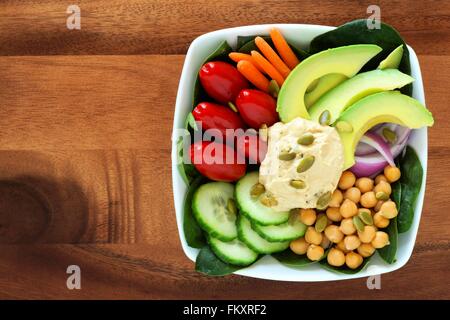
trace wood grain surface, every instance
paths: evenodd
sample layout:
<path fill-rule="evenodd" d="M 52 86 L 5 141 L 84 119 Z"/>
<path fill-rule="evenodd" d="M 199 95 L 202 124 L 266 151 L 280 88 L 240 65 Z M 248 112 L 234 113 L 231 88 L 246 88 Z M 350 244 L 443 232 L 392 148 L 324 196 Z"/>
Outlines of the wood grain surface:
<path fill-rule="evenodd" d="M 412 258 L 404 268 L 382 276 L 382 290 L 367 290 L 366 279 L 321 283 L 284 283 L 233 276 L 213 279 L 196 273 L 191 262 L 184 255 L 179 242 L 172 197 L 170 160 L 171 130 L 177 86 L 187 46 L 197 35 L 220 28 L 259 23 L 310 23 L 336 25 L 355 18 L 366 17 L 367 1 L 146 1 L 142 0 L 76 1 L 82 11 L 82 30 L 69 30 L 65 27 L 67 1 L 8 0 L 0 4 L 0 298 L 69 299 L 208 299 L 226 298 L 233 299 L 385 299 L 402 298 L 411 299 L 450 298 L 448 268 L 450 261 L 450 224 L 447 195 L 450 184 L 450 112 L 448 108 L 450 59 L 450 7 L 448 1 L 380 1 L 383 20 L 395 26 L 419 55 L 426 93 L 427 105 L 435 117 L 436 124 L 429 132 L 429 161 L 426 198 L 416 245 Z M 66 268 L 73 264 L 80 265 L 82 272 L 82 290 L 68 290 Z"/>

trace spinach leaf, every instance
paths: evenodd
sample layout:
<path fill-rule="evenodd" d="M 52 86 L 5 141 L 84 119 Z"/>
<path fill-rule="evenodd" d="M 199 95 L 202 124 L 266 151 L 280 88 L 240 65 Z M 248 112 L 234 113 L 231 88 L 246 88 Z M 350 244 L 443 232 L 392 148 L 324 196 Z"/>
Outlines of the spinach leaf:
<path fill-rule="evenodd" d="M 293 252 L 290 248 L 278 253 L 273 253 L 272 256 L 281 263 L 289 267 L 299 268 L 304 266 L 314 264 L 312 263 L 317 263 L 317 261 L 312 261 L 307 258 L 306 254 L 302 255 L 298 255 Z M 321 260 L 325 258 L 328 252 L 328 250 L 326 250 L 324 255 Z"/>
<path fill-rule="evenodd" d="M 192 183 L 189 187 L 187 191 L 184 203 L 183 226 L 185 237 L 187 242 L 190 247 L 197 248 L 203 248 L 206 244 L 206 240 L 202 230 L 198 224 L 192 212 L 192 199 L 194 194 L 197 189 L 206 179 L 199 175 Z"/>
<path fill-rule="evenodd" d="M 224 262 L 217 257 L 208 246 L 204 246 L 200 251 L 197 257 L 196 261 L 195 270 L 198 272 L 203 273 L 207 275 L 214 276 L 221 276 L 230 274 L 242 268 L 243 267 L 231 265 Z"/>
<path fill-rule="evenodd" d="M 250 54 L 253 50 L 259 51 L 259 50 L 256 45 L 254 39 L 257 35 L 253 36 L 242 36 L 238 37 L 238 44 L 237 48 L 238 52 Z M 297 57 L 301 60 L 302 60 L 308 57 L 309 55 L 307 52 L 294 46 L 290 44 L 289 45 Z M 273 48 L 275 48 L 272 39 L 268 36 L 260 36 Z M 248 40 L 247 43 L 243 41 Z"/>
<path fill-rule="evenodd" d="M 189 186 L 192 181 L 193 180 L 200 175 L 198 172 L 195 168 L 193 164 L 188 163 L 184 163 L 183 158 L 184 157 L 183 152 L 184 143 L 183 142 L 183 137 L 179 137 L 178 141 L 177 142 L 177 151 L 178 161 L 177 168 L 181 176 L 185 183 Z"/>
<path fill-rule="evenodd" d="M 355 274 L 361 271 L 366 268 L 372 256 L 371 257 L 365 258 L 362 263 L 359 267 L 355 269 L 351 269 L 345 266 L 337 267 L 329 265 L 327 261 L 326 260 L 322 260 L 318 263 L 321 264 L 324 269 L 337 273 L 350 274 Z"/>
<path fill-rule="evenodd" d="M 398 70 L 409 75 L 411 74 L 411 69 L 408 49 L 403 39 L 395 29 L 389 25 L 382 23 L 380 29 L 368 29 L 366 19 L 359 19 L 347 23 L 335 29 L 315 37 L 311 42 L 310 47 L 310 55 L 330 48 L 355 44 L 375 44 L 381 47 L 383 50 L 366 64 L 361 71 L 366 71 L 376 69 L 380 62 L 386 58 L 394 49 L 403 44 L 404 48 L 403 56 Z M 412 96 L 412 85 L 410 84 L 401 89 L 402 93 Z"/>
<path fill-rule="evenodd" d="M 423 171 L 420 161 L 415 151 L 409 146 L 407 145 L 405 153 L 400 162 L 401 176 L 400 180 L 401 188 L 401 198 L 399 212 L 397 217 L 398 225 L 398 232 L 403 233 L 409 230 L 413 221 L 416 202 L 422 185 Z"/>

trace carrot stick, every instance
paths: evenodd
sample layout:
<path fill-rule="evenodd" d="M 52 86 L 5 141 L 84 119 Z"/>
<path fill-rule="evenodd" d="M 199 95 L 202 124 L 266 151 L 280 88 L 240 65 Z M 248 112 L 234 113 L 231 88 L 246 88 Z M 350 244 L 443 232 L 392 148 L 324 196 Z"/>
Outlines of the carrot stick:
<path fill-rule="evenodd" d="M 255 61 L 271 78 L 272 79 L 276 81 L 280 87 L 281 87 L 284 81 L 283 77 L 273 65 L 258 52 L 256 51 L 251 51 L 251 53 L 252 57 Z"/>
<path fill-rule="evenodd" d="M 250 62 L 246 60 L 242 60 L 237 63 L 237 68 L 240 73 L 248 80 L 259 89 L 263 91 L 268 92 L 269 90 L 269 80 Z"/>
<path fill-rule="evenodd" d="M 255 39 L 255 43 L 258 48 L 269 62 L 273 65 L 284 78 L 286 78 L 290 72 L 291 71 L 287 66 L 281 59 L 277 54 L 271 47 L 264 39 L 260 37 L 256 37 Z"/>
<path fill-rule="evenodd" d="M 274 28 L 272 28 L 270 32 L 270 35 L 273 42 L 279 54 L 283 60 L 290 69 L 293 69 L 296 65 L 300 64 L 298 59 L 281 33 L 278 29 Z"/>
<path fill-rule="evenodd" d="M 241 53 L 237 52 L 232 52 L 230 53 L 229 54 L 229 58 L 235 62 L 237 63 L 242 60 L 245 60 L 251 62 L 259 71 L 264 72 L 264 70 L 257 65 L 250 54 Z"/>

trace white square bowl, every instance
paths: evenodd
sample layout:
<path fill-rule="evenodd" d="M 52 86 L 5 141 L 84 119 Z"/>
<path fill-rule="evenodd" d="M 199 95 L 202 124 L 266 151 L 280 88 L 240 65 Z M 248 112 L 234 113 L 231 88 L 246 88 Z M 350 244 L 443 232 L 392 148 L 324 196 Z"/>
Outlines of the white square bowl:
<path fill-rule="evenodd" d="M 172 148 L 172 172 L 174 201 L 178 228 L 182 247 L 186 255 L 190 260 L 195 261 L 199 250 L 187 245 L 183 229 L 183 204 L 187 187 L 179 173 L 177 166 L 177 138 L 175 134 L 177 129 L 183 128 L 185 119 L 188 114 L 192 109 L 192 94 L 197 74 L 203 62 L 217 47 L 222 41 L 226 40 L 232 48 L 236 46 L 238 36 L 268 34 L 271 27 L 277 27 L 291 44 L 301 48 L 307 49 L 311 40 L 316 36 L 335 28 L 328 26 L 297 24 L 273 24 L 269 25 L 257 25 L 218 30 L 203 35 L 195 39 L 191 44 L 186 56 L 182 72 L 177 95 L 173 127 Z M 422 186 L 416 203 L 414 219 L 410 231 L 399 235 L 396 263 L 387 264 L 376 254 L 365 269 L 355 274 L 339 274 L 324 269 L 315 264 L 299 269 L 291 268 L 283 265 L 270 256 L 266 256 L 247 268 L 236 271 L 235 274 L 257 278 L 284 281 L 307 281 L 312 282 L 350 279 L 373 276 L 397 270 L 407 263 L 412 254 L 419 225 L 423 202 L 426 182 L 427 162 L 427 128 L 422 128 L 414 131 L 410 138 L 409 143 L 417 152 L 423 167 L 424 176 Z M 408 46 L 411 63 L 411 75 L 415 80 L 413 84 L 413 97 L 425 104 L 424 92 L 420 68 L 417 56 L 412 48 Z"/>

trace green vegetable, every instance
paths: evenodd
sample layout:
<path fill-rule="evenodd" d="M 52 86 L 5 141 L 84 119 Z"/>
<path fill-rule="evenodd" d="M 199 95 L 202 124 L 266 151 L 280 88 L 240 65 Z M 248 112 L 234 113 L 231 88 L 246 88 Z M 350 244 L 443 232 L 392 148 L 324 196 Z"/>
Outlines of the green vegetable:
<path fill-rule="evenodd" d="M 317 261 L 312 261 L 307 258 L 306 254 L 302 255 L 298 255 L 293 252 L 290 248 L 289 248 L 281 252 L 272 254 L 273 257 L 281 263 L 289 267 L 298 268 L 313 264 L 313 263 L 317 263 Z M 328 250 L 326 250 L 324 256 L 321 258 L 323 259 L 325 258 L 328 252 Z"/>
<path fill-rule="evenodd" d="M 192 208 L 192 199 L 194 194 L 197 189 L 206 179 L 199 175 L 192 183 L 188 188 L 185 199 L 184 204 L 183 227 L 185 236 L 187 243 L 190 247 L 197 248 L 203 248 L 206 244 L 206 240 L 204 236 L 203 232 L 193 215 Z"/>
<path fill-rule="evenodd" d="M 420 161 L 415 151 L 409 146 L 407 146 L 405 154 L 400 162 L 401 177 L 399 181 L 401 186 L 401 198 L 399 212 L 397 217 L 398 225 L 398 232 L 403 233 L 409 230 L 413 221 L 416 202 L 422 185 L 423 171 Z"/>
<path fill-rule="evenodd" d="M 381 23 L 381 29 L 368 29 L 367 24 L 367 20 L 362 19 L 349 22 L 335 29 L 320 35 L 314 38 L 311 43 L 309 53 L 313 54 L 331 48 L 356 44 L 376 44 L 384 49 L 362 68 L 361 72 L 376 69 L 379 64 L 383 60 L 394 50 L 400 45 L 404 45 L 403 57 L 399 66 L 399 70 L 409 75 L 411 74 L 411 69 L 408 49 L 403 39 L 395 29 L 389 25 Z M 411 96 L 412 92 L 412 85 L 407 85 L 401 89 L 402 93 Z"/>
<path fill-rule="evenodd" d="M 177 142 L 177 154 L 179 162 L 177 165 L 177 168 L 182 178 L 188 186 L 189 186 L 192 181 L 197 177 L 200 175 L 196 169 L 195 168 L 193 164 L 188 163 L 184 163 L 183 160 L 184 155 L 183 154 L 183 137 L 179 137 L 178 141 Z"/>
<path fill-rule="evenodd" d="M 372 256 L 369 257 L 364 259 L 362 263 L 359 267 L 355 269 L 351 269 L 346 266 L 337 267 L 329 265 L 326 259 L 320 261 L 319 264 L 325 269 L 336 273 L 351 274 L 355 274 L 361 271 L 366 268 Z"/>
<path fill-rule="evenodd" d="M 195 270 L 198 272 L 203 273 L 210 276 L 222 276 L 230 274 L 242 268 L 242 267 L 229 264 L 224 262 L 217 257 L 208 246 L 204 246 L 200 251 L 196 259 Z"/>

